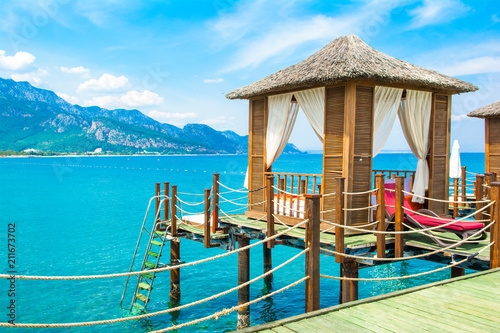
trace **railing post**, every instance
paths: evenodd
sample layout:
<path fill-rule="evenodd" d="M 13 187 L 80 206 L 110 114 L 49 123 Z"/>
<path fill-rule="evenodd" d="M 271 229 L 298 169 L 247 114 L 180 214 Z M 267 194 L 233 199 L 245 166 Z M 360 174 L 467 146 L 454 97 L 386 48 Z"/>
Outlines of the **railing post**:
<path fill-rule="evenodd" d="M 454 194 L 453 199 L 454 197 L 453 210 L 453 217 L 456 218 L 458 217 L 458 193 L 459 185 L 458 187 L 459 182 L 458 178 L 453 178 L 453 188 Z"/>
<path fill-rule="evenodd" d="M 160 207 L 161 198 L 160 200 L 161 191 L 161 184 L 159 183 L 155 183 L 155 223 L 157 223 L 161 218 L 159 212 L 161 208 Z"/>
<path fill-rule="evenodd" d="M 335 193 L 336 203 L 335 208 L 336 224 L 341 225 L 345 225 L 344 216 L 344 196 L 345 182 L 345 178 L 336 178 L 336 195 Z M 345 228 L 337 226 L 335 228 L 335 251 L 339 253 L 344 253 L 344 242 Z M 334 260 L 338 263 L 343 263 L 345 258 L 344 256 L 340 255 L 336 255 Z"/>
<path fill-rule="evenodd" d="M 483 183 L 484 185 L 484 175 L 478 174 L 476 175 L 475 190 L 476 194 L 475 196 L 475 200 L 478 201 L 482 201 L 484 196 Z M 475 205 L 476 209 L 476 212 L 480 210 L 484 205 L 481 203 L 477 203 L 477 201 Z M 482 214 L 484 213 L 476 214 L 476 216 L 480 219 L 485 219 L 485 215 Z"/>
<path fill-rule="evenodd" d="M 267 237 L 270 237 L 274 235 L 274 187 L 273 189 L 274 183 L 274 176 L 267 176 L 267 233 Z M 267 246 L 269 249 L 274 248 L 274 239 L 267 241 Z"/>
<path fill-rule="evenodd" d="M 306 236 L 306 247 L 310 248 L 306 255 L 306 274 L 309 278 L 305 281 L 305 311 L 309 312 L 320 309 L 320 204 L 321 194 L 305 194 L 306 201 L 305 205 L 306 211 L 306 217 L 309 221 Z"/>
<path fill-rule="evenodd" d="M 491 186 L 492 199 L 495 203 L 491 212 L 491 216 L 490 220 L 495 222 L 490 228 L 490 238 L 492 243 L 494 243 L 490 248 L 490 267 L 491 269 L 500 267 L 500 222 L 499 224 L 500 216 L 500 182 L 493 182 L 489 185 Z"/>
<path fill-rule="evenodd" d="M 467 191 L 467 179 L 466 166 L 462 166 L 461 185 L 461 191 L 462 203 L 463 205 L 466 201 Z"/>
<path fill-rule="evenodd" d="M 376 217 L 378 221 L 378 226 L 377 231 L 381 233 L 377 233 L 377 258 L 384 258 L 386 249 L 385 236 L 386 227 L 385 220 L 385 185 L 384 174 L 377 174 L 375 177 L 375 185 L 378 189 L 376 197 L 377 208 L 377 212 Z"/>
<path fill-rule="evenodd" d="M 301 180 L 301 194 L 303 195 L 307 193 L 306 188 L 306 179 L 302 179 L 304 180 Z"/>
<path fill-rule="evenodd" d="M 250 278 L 250 260 L 249 249 L 247 249 L 238 253 L 238 285 L 248 282 Z M 249 305 L 238 308 L 237 329 L 244 328 L 250 326 L 250 310 Z M 250 286 L 248 285 L 243 287 L 238 290 L 238 306 L 249 302 L 249 292 Z M 240 248 L 245 247 L 249 245 L 249 238 L 242 236 L 238 236 L 238 247 Z"/>
<path fill-rule="evenodd" d="M 175 301 L 179 300 L 181 295 L 180 282 L 180 269 L 172 269 L 170 275 L 170 298 Z M 177 237 L 177 219 L 176 215 L 177 211 L 177 186 L 173 184 L 172 189 L 172 193 L 171 222 L 171 237 Z M 180 241 L 170 240 L 170 265 L 178 264 L 180 260 Z"/>
<path fill-rule="evenodd" d="M 169 182 L 164 182 L 164 219 L 166 222 L 169 218 L 169 195 L 170 197 L 169 188 Z"/>
<path fill-rule="evenodd" d="M 218 173 L 214 173 L 213 178 L 213 188 L 212 209 L 212 233 L 216 232 L 218 228 L 219 216 L 219 180 L 220 176 Z"/>
<path fill-rule="evenodd" d="M 404 218 L 404 196 L 403 192 L 404 186 L 404 178 L 401 176 L 396 176 L 395 187 L 395 231 L 400 232 L 404 230 L 403 224 Z M 395 257 L 399 258 L 404 256 L 404 243 L 403 234 L 399 233 L 395 233 Z"/>
<path fill-rule="evenodd" d="M 210 248 L 211 246 L 211 240 L 210 219 L 210 189 L 205 189 L 204 194 L 204 247 L 206 248 Z"/>

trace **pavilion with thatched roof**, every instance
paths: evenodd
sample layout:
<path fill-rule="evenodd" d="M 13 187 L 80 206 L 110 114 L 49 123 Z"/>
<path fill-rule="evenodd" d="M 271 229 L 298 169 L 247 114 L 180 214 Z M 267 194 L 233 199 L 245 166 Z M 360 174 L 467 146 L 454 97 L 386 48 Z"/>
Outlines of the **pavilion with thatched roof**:
<path fill-rule="evenodd" d="M 478 109 L 469 113 L 467 116 L 485 119 L 485 172 L 493 172 L 500 173 L 500 101 L 498 101 Z"/>
<path fill-rule="evenodd" d="M 397 59 L 375 50 L 354 34 L 336 39 L 308 58 L 249 85 L 232 91 L 225 96 L 230 99 L 248 99 L 250 104 L 248 185 L 250 210 L 247 216 L 261 216 L 267 207 L 257 204 L 265 199 L 265 191 L 254 191 L 265 186 L 266 173 L 271 173 L 273 163 L 282 152 L 290 136 L 298 110 L 302 110 L 318 137 L 323 143 L 323 171 L 321 177 L 321 194 L 335 193 L 335 177 L 346 177 L 346 192 L 361 192 L 371 189 L 372 169 L 372 159 L 382 148 L 398 115 L 404 134 L 412 151 L 419 161 L 414 181 L 414 193 L 423 195 L 427 192 L 430 197 L 448 200 L 448 172 L 450 137 L 451 95 L 478 90 L 474 85 Z M 334 211 L 335 195 L 323 196 L 322 208 L 324 219 L 335 221 Z M 353 211 L 346 220 L 347 225 L 366 224 L 368 211 Z M 347 207 L 356 208 L 369 206 L 369 197 L 355 197 L 345 203 Z M 429 208 L 443 214 L 447 208 L 445 204 L 430 201 Z"/>

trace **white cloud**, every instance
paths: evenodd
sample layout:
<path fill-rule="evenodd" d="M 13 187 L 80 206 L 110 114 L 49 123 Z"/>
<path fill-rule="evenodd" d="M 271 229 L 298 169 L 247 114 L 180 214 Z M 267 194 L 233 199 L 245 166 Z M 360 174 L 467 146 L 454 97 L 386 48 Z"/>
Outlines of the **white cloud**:
<path fill-rule="evenodd" d="M 18 52 L 13 56 L 5 56 L 5 51 L 0 49 L 0 68 L 11 70 L 16 70 L 25 69 L 29 66 L 32 65 L 36 58 L 32 54 L 25 52 Z"/>
<path fill-rule="evenodd" d="M 79 103 L 79 99 L 77 97 L 68 95 L 68 94 L 63 93 L 59 92 L 56 92 L 57 95 L 68 102 L 72 104 L 77 104 Z"/>
<path fill-rule="evenodd" d="M 39 85 L 43 82 L 42 77 L 47 75 L 48 73 L 47 71 L 42 69 L 38 69 L 38 71 L 34 72 L 22 73 L 12 74 L 11 77 L 14 81 L 26 81 L 32 84 L 33 85 Z"/>
<path fill-rule="evenodd" d="M 194 113 L 195 112 L 177 113 L 163 112 L 156 110 L 152 110 L 152 111 L 148 113 L 148 116 L 161 122 L 162 121 L 180 121 L 186 119 L 198 118 L 198 114 Z"/>
<path fill-rule="evenodd" d="M 132 108 L 136 107 L 145 106 L 158 105 L 162 103 L 164 99 L 157 94 L 152 92 L 148 90 L 144 90 L 143 92 L 135 91 L 128 91 L 127 93 L 120 95 L 110 95 L 93 97 L 93 98 L 89 100 L 85 100 L 83 104 L 85 106 L 94 106 L 96 105 L 101 107 L 110 109 L 119 108 Z"/>
<path fill-rule="evenodd" d="M 214 79 L 206 79 L 202 82 L 207 83 L 219 83 L 224 82 L 224 79 L 222 78 L 218 78 Z"/>
<path fill-rule="evenodd" d="M 125 95 L 121 96 L 120 100 L 125 105 L 134 107 L 138 106 L 153 105 L 158 105 L 163 103 L 163 98 L 157 94 L 148 90 L 144 90 L 143 92 L 135 91 L 128 91 Z"/>
<path fill-rule="evenodd" d="M 499 23 L 500 21 L 500 17 L 499 19 L 498 14 L 494 14 L 493 16 L 492 14 L 492 21 L 495 23 Z"/>
<path fill-rule="evenodd" d="M 464 15 L 471 9 L 459 0 L 423 0 L 423 4 L 420 6 L 408 12 L 413 18 L 410 24 L 410 29 L 415 29 L 430 25 L 445 23 Z"/>
<path fill-rule="evenodd" d="M 89 75 L 90 70 L 87 68 L 82 67 L 84 66 L 80 66 L 71 68 L 65 67 L 60 67 L 60 70 L 65 73 L 82 75 L 83 76 L 87 78 Z"/>
<path fill-rule="evenodd" d="M 285 5 L 281 2 L 277 3 L 269 1 L 258 1 L 251 5 L 247 3 L 239 7 L 236 12 L 223 15 L 216 21 L 212 23 L 212 28 L 224 42 L 231 43 L 233 48 L 237 45 L 242 45 L 233 55 L 233 60 L 222 72 L 237 70 L 247 67 L 256 67 L 271 58 L 275 58 L 279 56 L 286 56 L 307 43 L 309 48 L 322 45 L 339 36 L 355 33 L 364 37 L 373 37 L 375 28 L 386 25 L 390 19 L 390 12 L 395 8 L 405 5 L 408 1 L 375 1 L 370 1 L 350 12 L 334 17 L 322 15 L 308 16 L 302 15 L 295 18 L 290 18 L 291 15 L 283 15 L 284 19 L 274 14 L 276 9 L 280 13 L 283 9 L 278 7 Z M 293 9 L 285 7 L 285 11 Z"/>
<path fill-rule="evenodd" d="M 232 122 L 235 118 L 233 117 L 219 116 L 215 118 L 202 120 L 201 123 L 208 125 L 228 124 L 232 123 Z"/>
<path fill-rule="evenodd" d="M 500 72 L 500 57 L 484 56 L 486 57 L 481 57 L 469 59 L 462 61 L 456 62 L 450 65 L 441 67 L 440 70 L 443 73 L 453 76 L 465 75 L 487 73 L 496 72 Z"/>
<path fill-rule="evenodd" d="M 122 90 L 126 89 L 129 85 L 129 80 L 124 76 L 117 77 L 110 74 L 104 73 L 98 80 L 94 79 L 91 79 L 81 84 L 78 88 L 79 91 L 111 91 Z"/>

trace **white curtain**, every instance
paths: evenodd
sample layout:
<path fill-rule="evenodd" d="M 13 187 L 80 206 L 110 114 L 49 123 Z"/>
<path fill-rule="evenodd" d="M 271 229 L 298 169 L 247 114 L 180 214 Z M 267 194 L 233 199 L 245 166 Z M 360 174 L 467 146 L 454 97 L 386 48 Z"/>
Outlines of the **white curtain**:
<path fill-rule="evenodd" d="M 268 97 L 268 116 L 266 134 L 266 148 L 267 168 L 269 168 L 276 159 L 280 156 L 287 144 L 295 123 L 298 111 L 298 103 L 291 103 L 293 94 L 291 93 L 287 93 Z M 244 184 L 244 188 L 248 188 L 249 177 L 247 168 Z"/>
<path fill-rule="evenodd" d="M 375 86 L 374 103 L 374 128 L 373 151 L 373 157 L 380 153 L 390 134 L 397 114 L 399 104 L 400 104 L 403 91 L 403 88 L 395 88 L 379 86 Z"/>
<path fill-rule="evenodd" d="M 268 120 L 266 134 L 266 146 L 267 168 L 269 168 L 272 164 L 280 155 L 286 146 L 293 129 L 297 115 L 298 108 L 297 103 L 291 103 L 293 93 L 287 93 L 268 97 Z"/>
<path fill-rule="evenodd" d="M 406 98 L 400 105 L 398 113 L 402 129 L 405 137 L 413 153 L 418 160 L 413 189 L 413 193 L 417 195 L 424 196 L 425 192 L 428 188 L 429 178 L 429 173 L 428 164 L 426 158 L 430 147 L 429 143 L 430 121 L 431 115 L 432 93 L 428 92 L 409 90 L 407 88 Z M 412 201 L 422 203 L 425 201 L 421 198 L 413 197 Z"/>
<path fill-rule="evenodd" d="M 318 88 L 305 90 L 295 92 L 294 94 L 301 109 L 303 110 L 308 121 L 321 142 L 323 142 L 324 134 L 325 93 L 325 87 Z"/>

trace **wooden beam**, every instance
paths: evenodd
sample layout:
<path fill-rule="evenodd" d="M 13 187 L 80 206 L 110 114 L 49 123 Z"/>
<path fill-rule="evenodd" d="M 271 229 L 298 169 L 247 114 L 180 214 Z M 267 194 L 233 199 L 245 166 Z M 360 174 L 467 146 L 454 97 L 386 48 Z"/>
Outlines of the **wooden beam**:
<path fill-rule="evenodd" d="M 244 284 L 250 280 L 250 250 L 248 249 L 238 253 L 238 285 Z M 250 326 L 250 309 L 248 305 L 238 308 L 238 315 L 237 328 L 239 329 L 244 328 Z M 238 290 L 238 306 L 249 302 L 249 294 L 250 286 L 248 285 L 243 287 Z M 238 247 L 240 248 L 245 247 L 249 245 L 249 238 L 242 236 L 238 236 Z"/>
<path fill-rule="evenodd" d="M 206 248 L 210 248 L 211 246 L 211 238 L 210 217 L 210 194 L 211 190 L 209 189 L 205 189 L 204 194 L 204 247 Z"/>
<path fill-rule="evenodd" d="M 306 201 L 305 205 L 306 209 L 306 217 L 309 221 L 306 235 L 307 239 L 306 243 L 309 250 L 306 254 L 306 274 L 309 278 L 305 281 L 305 299 L 305 311 L 309 312 L 317 310 L 320 308 L 320 204 L 321 194 L 305 194 Z"/>
<path fill-rule="evenodd" d="M 267 176 L 267 188 L 266 186 L 267 193 L 267 237 L 270 237 L 274 235 L 274 187 L 273 189 L 274 183 L 274 176 Z M 274 239 L 267 241 L 267 246 L 269 249 L 274 248 Z M 278 203 L 279 205 L 279 200 Z"/>
<path fill-rule="evenodd" d="M 483 189 L 484 177 L 485 176 L 480 174 L 476 174 L 475 191 L 476 195 L 475 196 L 475 200 L 478 201 L 482 201 L 484 196 Z M 480 210 L 484 205 L 483 203 L 476 203 L 476 212 Z M 482 213 L 480 213 L 476 215 L 476 219 L 484 219 L 487 217 Z M 466 202 L 462 203 L 465 204 L 465 203 Z"/>
<path fill-rule="evenodd" d="M 404 180 L 403 176 L 396 176 L 395 189 L 395 231 L 400 232 L 404 230 L 403 223 L 404 219 L 403 200 L 405 200 L 403 192 L 404 186 Z M 397 233 L 395 236 L 395 257 L 400 258 L 404 256 L 404 241 L 403 234 Z"/>
<path fill-rule="evenodd" d="M 170 296 L 171 300 L 175 301 L 179 300 L 181 295 L 180 282 L 180 269 L 172 269 L 170 272 Z M 171 227 L 170 232 L 172 237 L 177 237 L 177 219 L 176 215 L 177 211 L 177 186 L 173 184 L 172 188 L 172 192 L 171 223 Z M 179 263 L 180 259 L 180 242 L 172 240 L 170 242 L 170 264 L 174 265 Z"/>
<path fill-rule="evenodd" d="M 492 182 L 490 186 L 491 186 L 492 198 L 495 202 L 493 211 L 491 215 L 491 220 L 496 222 L 491 226 L 490 230 L 490 234 L 491 242 L 494 243 L 490 248 L 490 267 L 491 269 L 500 267 L 500 182 Z"/>
<path fill-rule="evenodd" d="M 219 183 L 220 177 L 219 173 L 214 173 L 213 176 L 213 185 L 212 212 L 212 233 L 214 233 L 217 231 L 219 219 Z"/>
<path fill-rule="evenodd" d="M 347 192 L 352 192 L 353 188 L 353 181 L 354 149 L 355 130 L 356 112 L 356 85 L 353 83 L 347 83 L 345 93 L 344 122 L 344 138 L 343 142 L 344 146 L 343 153 L 344 151 L 343 162 L 343 176 L 345 179 L 345 188 Z M 345 201 L 345 208 L 352 208 L 352 197 L 348 196 Z M 351 225 L 351 212 L 348 211 L 345 213 L 346 217 L 346 224 Z"/>
<path fill-rule="evenodd" d="M 451 267 L 451 278 L 454 278 L 465 275 L 465 269 L 461 267 L 456 266 L 452 266 L 454 267 Z"/>
<path fill-rule="evenodd" d="M 375 177 L 375 185 L 378 190 L 376 197 L 377 208 L 376 213 L 376 218 L 378 221 L 378 226 L 377 231 L 382 232 L 386 232 L 385 213 L 385 184 L 384 180 L 385 176 L 384 174 L 377 174 Z M 377 258 L 385 258 L 386 245 L 385 234 L 383 233 L 377 233 Z"/>
<path fill-rule="evenodd" d="M 336 223 L 340 225 L 345 225 L 345 221 L 344 210 L 345 204 L 344 200 L 345 196 L 343 194 L 345 190 L 345 178 L 336 178 L 336 202 L 335 209 Z M 345 229 L 336 225 L 335 230 L 335 251 L 339 253 L 345 253 L 344 245 L 344 241 Z M 334 260 L 338 263 L 344 262 L 345 257 L 341 255 L 336 255 Z"/>
<path fill-rule="evenodd" d="M 164 197 L 165 195 L 164 202 L 164 219 L 166 222 L 169 218 L 169 198 L 170 194 L 169 191 L 170 185 L 169 187 L 169 182 L 164 182 Z"/>

